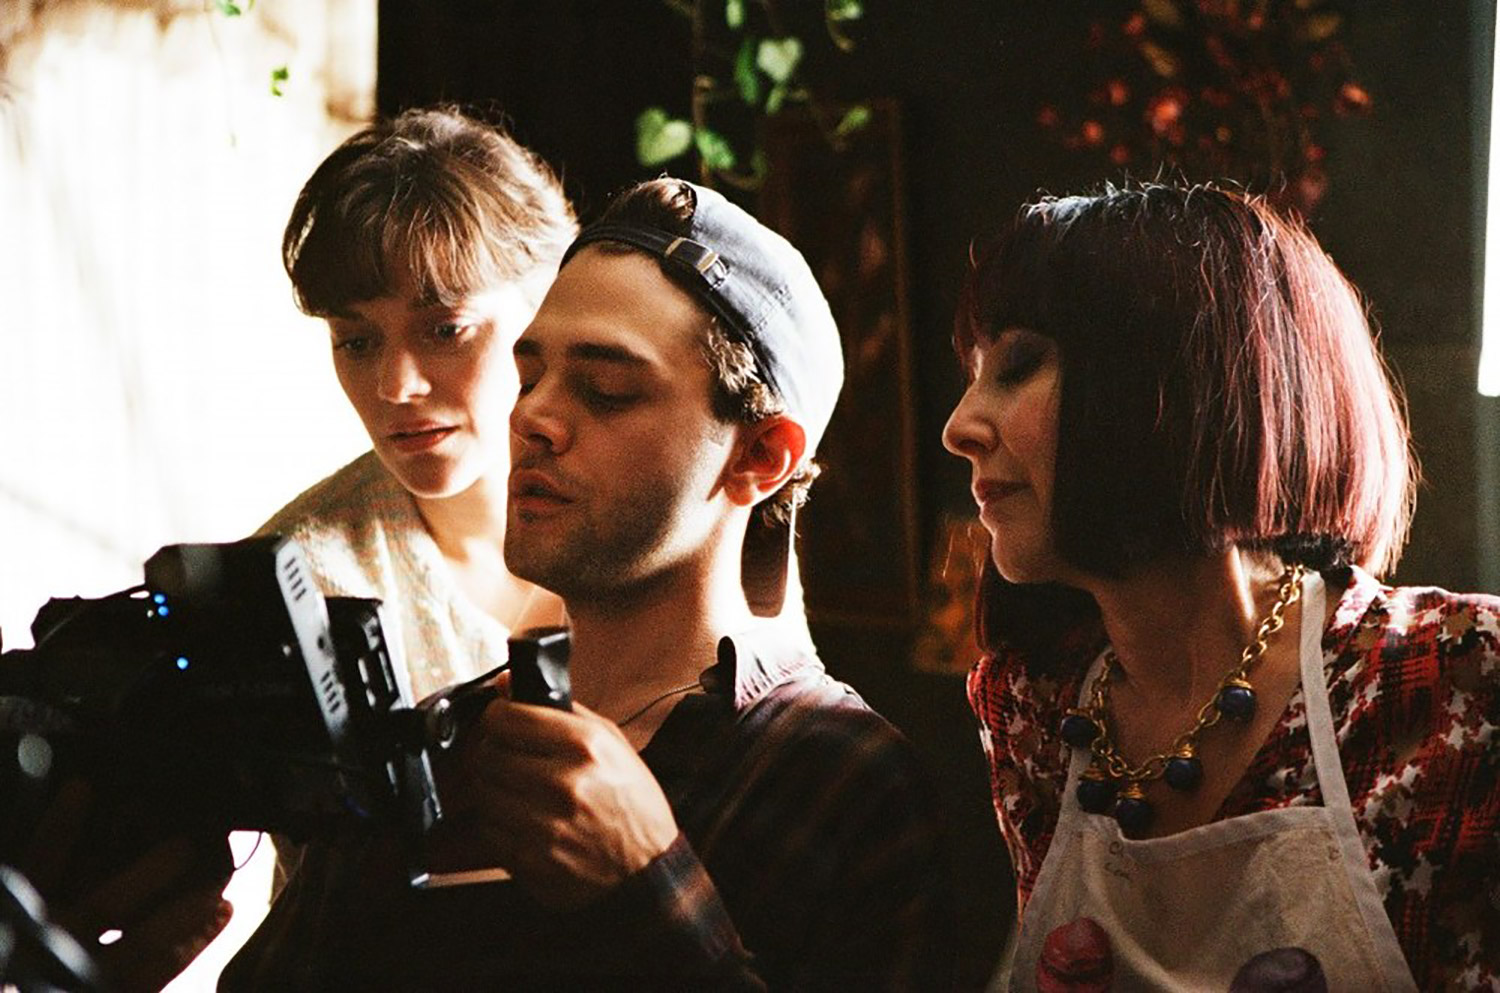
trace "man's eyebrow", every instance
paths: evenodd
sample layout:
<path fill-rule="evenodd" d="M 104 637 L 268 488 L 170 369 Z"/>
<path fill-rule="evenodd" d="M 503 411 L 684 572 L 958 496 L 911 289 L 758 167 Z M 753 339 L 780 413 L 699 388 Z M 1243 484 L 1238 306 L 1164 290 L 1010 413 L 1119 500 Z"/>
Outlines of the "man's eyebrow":
<path fill-rule="evenodd" d="M 594 342 L 582 342 L 569 345 L 565 350 L 566 357 L 574 360 L 604 362 L 635 367 L 645 367 L 651 364 L 647 358 L 632 350 L 618 346 Z M 523 337 L 518 339 L 513 349 L 515 356 L 530 358 L 538 357 L 541 353 L 541 348 L 536 341 Z"/>
<path fill-rule="evenodd" d="M 569 346 L 566 351 L 568 357 L 581 360 L 600 361 L 637 366 L 650 365 L 649 361 L 638 353 L 623 347 L 598 343 L 580 342 Z"/>

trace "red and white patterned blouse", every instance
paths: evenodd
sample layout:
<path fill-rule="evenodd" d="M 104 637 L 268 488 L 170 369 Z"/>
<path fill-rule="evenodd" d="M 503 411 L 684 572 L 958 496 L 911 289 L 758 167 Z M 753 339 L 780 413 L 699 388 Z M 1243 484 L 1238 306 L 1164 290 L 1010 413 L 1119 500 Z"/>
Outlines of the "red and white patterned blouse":
<path fill-rule="evenodd" d="M 1336 736 L 1355 817 L 1376 883 L 1419 989 L 1500 989 L 1500 596 L 1454 594 L 1438 588 L 1389 588 L 1356 568 L 1323 637 L 1324 664 Z M 969 674 L 968 690 L 990 766 L 993 802 L 1015 868 L 1022 912 L 1051 841 L 1067 776 L 1069 750 L 1057 733 L 1064 710 L 1076 702 L 1085 670 L 1101 646 L 1094 643 L 1042 674 L 1006 652 L 984 656 Z M 1312 762 L 1302 691 L 1296 690 L 1276 727 L 1215 816 L 1216 821 L 1263 810 L 1322 802 Z"/>

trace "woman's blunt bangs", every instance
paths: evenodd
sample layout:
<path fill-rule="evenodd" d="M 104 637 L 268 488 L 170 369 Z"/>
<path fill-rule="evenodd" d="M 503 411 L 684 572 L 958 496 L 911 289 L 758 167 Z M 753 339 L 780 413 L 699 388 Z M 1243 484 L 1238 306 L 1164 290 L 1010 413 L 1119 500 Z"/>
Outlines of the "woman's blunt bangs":
<path fill-rule="evenodd" d="M 354 303 L 390 293 L 399 281 L 410 278 L 420 299 L 450 305 L 472 293 L 525 278 L 542 269 L 554 270 L 577 232 L 577 221 L 556 176 L 542 161 L 497 128 L 454 108 L 412 110 L 370 127 L 350 138 L 321 164 L 299 194 L 283 237 L 283 259 L 301 309 L 316 316 L 338 313 Z"/>
<path fill-rule="evenodd" d="M 954 346 L 966 371 L 972 366 L 974 350 L 990 343 L 1006 328 L 1020 328 L 1055 337 L 1056 281 L 1053 254 L 1059 247 L 1062 229 L 1049 208 L 1052 201 L 1026 207 L 998 238 L 971 246 L 971 269 L 961 291 L 954 328 Z"/>
<path fill-rule="evenodd" d="M 409 278 L 418 299 L 451 305 L 472 292 L 516 276 L 494 259 L 484 220 L 471 196 L 446 184 L 433 185 L 429 178 L 426 185 L 403 184 L 391 192 L 358 184 L 310 211 L 301 240 L 288 243 L 286 262 L 300 308 L 311 315 L 324 316 L 344 312 L 351 304 L 389 294 L 400 279 Z"/>

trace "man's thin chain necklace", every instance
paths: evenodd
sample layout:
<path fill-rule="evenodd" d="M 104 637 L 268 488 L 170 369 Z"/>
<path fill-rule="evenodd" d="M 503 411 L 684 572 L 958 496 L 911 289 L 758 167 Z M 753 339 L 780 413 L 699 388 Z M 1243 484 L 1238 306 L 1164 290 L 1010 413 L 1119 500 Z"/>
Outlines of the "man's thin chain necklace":
<path fill-rule="evenodd" d="M 1113 649 L 1107 649 L 1102 669 L 1093 683 L 1088 704 L 1067 710 L 1061 725 L 1061 736 L 1074 749 L 1088 748 L 1092 753 L 1091 764 L 1081 777 L 1075 793 L 1081 808 L 1090 813 L 1111 813 L 1127 836 L 1139 836 L 1148 830 L 1155 811 L 1144 795 L 1144 784 L 1161 777 L 1172 789 L 1190 793 L 1202 782 L 1203 770 L 1198 754 L 1199 735 L 1225 718 L 1240 724 L 1248 723 L 1255 713 L 1256 695 L 1247 673 L 1265 654 L 1270 638 L 1284 626 L 1284 611 L 1300 597 L 1304 566 L 1296 564 L 1287 568 L 1279 580 L 1278 598 L 1233 666 L 1223 677 L 1211 698 L 1200 708 L 1192 726 L 1177 737 L 1169 749 L 1152 755 L 1134 766 L 1117 750 L 1110 716 L 1109 689 L 1120 667 Z"/>
<path fill-rule="evenodd" d="M 693 682 L 665 691 L 622 720 L 617 722 L 617 726 L 622 728 L 639 718 L 658 704 L 671 697 L 699 688 L 701 680 L 694 680 Z"/>

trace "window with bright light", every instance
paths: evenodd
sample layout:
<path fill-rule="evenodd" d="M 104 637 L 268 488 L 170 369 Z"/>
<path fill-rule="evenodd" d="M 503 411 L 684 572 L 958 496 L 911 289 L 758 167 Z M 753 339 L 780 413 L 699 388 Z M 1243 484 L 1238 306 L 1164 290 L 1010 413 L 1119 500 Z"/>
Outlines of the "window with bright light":
<path fill-rule="evenodd" d="M 1478 390 L 1485 396 L 1500 397 L 1500 148 L 1496 148 L 1495 137 L 1500 131 L 1500 99 L 1496 98 L 1495 83 L 1500 80 L 1500 72 L 1492 75 L 1492 94 L 1490 115 L 1485 244 L 1485 258 L 1483 288 L 1481 349 L 1478 373 Z M 1500 55 L 1500 43 L 1495 46 L 1496 55 Z M 1500 60 L 1491 64 L 1500 66 Z"/>
<path fill-rule="evenodd" d="M 219 5 L 83 0 L 66 4 L 24 4 L 0 18 L 0 576 L 0 629 L 6 649 L 28 646 L 30 621 L 48 596 L 102 595 L 140 582 L 143 561 L 161 545 L 186 541 L 229 541 L 245 536 L 288 499 L 369 446 L 332 377 L 326 329 L 296 312 L 279 258 L 280 232 L 299 186 L 319 160 L 373 111 L 376 0 L 260 0 L 232 18 Z M 253 870 L 237 876 L 228 894 L 238 911 L 225 936 L 168 989 L 210 990 L 225 959 L 258 923 L 268 891 L 270 844 L 262 844 Z M 236 836 L 237 858 L 255 851 L 255 835 Z M 282 97 L 271 94 L 272 72 L 288 67 Z"/>

